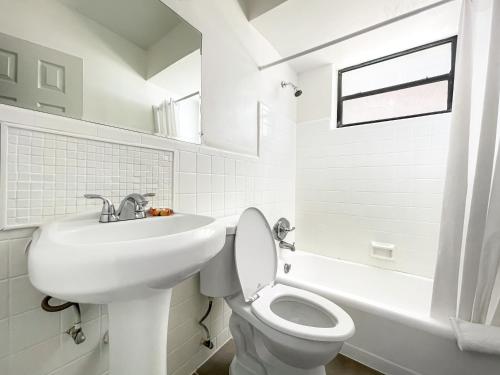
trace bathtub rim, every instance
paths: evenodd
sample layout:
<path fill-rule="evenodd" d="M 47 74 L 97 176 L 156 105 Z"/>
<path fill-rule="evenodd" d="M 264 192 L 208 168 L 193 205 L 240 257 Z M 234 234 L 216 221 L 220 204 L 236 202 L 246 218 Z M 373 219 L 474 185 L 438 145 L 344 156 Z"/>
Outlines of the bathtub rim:
<path fill-rule="evenodd" d="M 293 271 L 290 275 L 284 274 L 283 270 L 285 262 L 290 262 L 293 270 L 293 254 L 289 259 L 283 259 L 280 255 L 278 272 L 276 282 L 304 289 L 323 296 L 340 305 L 344 304 L 349 307 L 368 313 L 377 315 L 423 331 L 449 339 L 455 340 L 452 328 L 448 320 L 441 320 L 431 317 L 430 314 L 413 313 L 407 310 L 381 303 L 378 304 L 361 296 L 357 296 L 351 293 L 347 293 L 298 278 L 293 276 Z M 297 251 L 296 255 L 305 256 L 310 256 L 331 261 L 339 262 L 357 266 L 381 269 L 373 266 L 325 256 L 305 251 Z M 428 281 L 433 279 L 426 278 L 422 276 L 407 274 L 398 271 L 390 270 L 386 271 L 401 274 Z"/>

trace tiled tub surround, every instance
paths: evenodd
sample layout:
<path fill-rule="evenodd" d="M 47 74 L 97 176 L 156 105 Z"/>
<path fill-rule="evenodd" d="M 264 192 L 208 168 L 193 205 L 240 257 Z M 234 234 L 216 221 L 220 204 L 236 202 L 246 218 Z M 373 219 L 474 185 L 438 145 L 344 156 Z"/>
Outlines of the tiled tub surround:
<path fill-rule="evenodd" d="M 196 146 L 94 124 L 37 113 L 0 105 L 0 121 L 25 125 L 43 132 L 62 132 L 65 137 L 105 139 L 107 143 L 132 144 L 136 147 L 174 152 L 174 208 L 179 211 L 211 215 L 218 217 L 237 214 L 247 206 L 258 206 L 272 222 L 281 216 L 294 217 L 295 155 L 295 124 L 283 116 L 274 116 L 261 131 L 260 158 L 225 152 L 201 146 Z M 106 306 L 83 306 L 84 330 L 88 340 L 77 347 L 64 332 L 74 321 L 70 310 L 59 313 L 45 313 L 39 307 L 42 296 L 32 288 L 28 280 L 24 249 L 33 229 L 16 229 L 0 232 L 0 375 L 101 375 L 107 372 L 107 345 L 101 342 L 107 327 Z M 169 375 L 189 375 L 214 352 L 200 345 L 203 333 L 196 324 L 208 305 L 207 298 L 199 294 L 198 277 L 192 277 L 174 288 L 169 321 L 168 361 Z M 228 321 L 230 312 L 221 299 L 216 299 L 208 322 L 217 348 L 229 339 Z M 109 193 L 116 203 L 115 195 L 122 196 L 129 188 L 122 190 L 120 181 L 115 191 L 112 184 L 99 192 Z M 131 185 L 132 191 L 155 191 L 147 186 Z M 99 210 L 100 202 L 87 202 L 84 204 L 96 204 L 95 211 Z"/>
<path fill-rule="evenodd" d="M 450 119 L 450 114 L 439 115 L 338 129 L 332 128 L 330 119 L 299 123 L 297 127 L 297 229 L 296 237 L 298 249 L 317 253 L 328 256 L 402 271 L 432 278 L 436 258 Z M 394 244 L 394 259 L 382 260 L 371 256 L 371 241 Z"/>

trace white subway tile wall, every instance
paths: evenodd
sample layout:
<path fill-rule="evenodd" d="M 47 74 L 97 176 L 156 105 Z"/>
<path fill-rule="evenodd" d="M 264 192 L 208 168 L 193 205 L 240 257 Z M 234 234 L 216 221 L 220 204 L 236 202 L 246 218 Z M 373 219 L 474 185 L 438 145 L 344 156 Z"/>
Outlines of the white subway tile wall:
<path fill-rule="evenodd" d="M 69 374 L 66 369 L 80 366 L 84 372 L 73 372 L 77 374 L 104 374 L 107 368 L 107 361 L 90 362 L 90 358 L 104 358 L 107 354 L 107 346 L 101 342 L 101 338 L 107 328 L 101 324 L 101 316 L 105 319 L 106 309 L 100 306 L 83 306 L 83 328 L 87 338 L 84 344 L 76 346 L 70 337 L 63 332 L 73 324 L 75 318 L 71 309 L 58 313 L 46 313 L 40 307 L 42 295 L 32 287 L 29 282 L 24 251 L 29 238 L 15 238 L 16 235 L 25 235 L 22 231 L 14 230 L 2 234 L 0 245 L 1 252 L 6 253 L 6 257 L 0 257 L 2 267 L 7 266 L 6 273 L 0 274 L 0 373 L 8 375 L 26 375 Z M 89 368 L 96 369 L 96 372 L 86 372 Z"/>
<path fill-rule="evenodd" d="M 406 272 L 429 277 L 433 276 L 435 265 L 450 124 L 450 114 L 446 114 L 338 129 L 332 129 L 330 120 L 323 120 L 297 124 L 297 191 L 296 196 L 297 226 L 296 241 L 299 249 L 324 255 Z M 394 260 L 381 260 L 371 256 L 371 241 L 395 244 Z"/>
<path fill-rule="evenodd" d="M 30 133 L 46 133 L 48 128 L 60 132 L 69 131 L 73 133 L 63 135 L 67 146 L 69 139 L 81 139 L 75 133 L 93 137 L 104 137 L 110 144 L 140 140 L 145 147 L 135 146 L 139 152 L 159 148 L 169 155 L 174 149 L 174 210 L 220 217 L 239 213 L 248 206 L 256 206 L 263 210 L 271 223 L 281 216 L 294 218 L 295 156 L 295 123 L 277 115 L 269 122 L 266 136 L 261 138 L 260 158 L 235 154 L 200 146 L 196 146 L 136 133 L 48 115 L 40 114 L 0 105 L 0 120 L 40 127 Z M 0 232 L 0 375 L 102 375 L 108 372 L 108 346 L 102 339 L 107 329 L 107 306 L 83 305 L 82 311 L 87 342 L 78 346 L 63 332 L 72 325 L 74 316 L 71 310 L 58 313 L 46 313 L 39 308 L 41 296 L 29 283 L 24 249 L 32 233 L 27 229 L 15 229 Z M 200 345 L 203 333 L 197 323 L 208 305 L 208 298 L 199 294 L 199 277 L 195 276 L 174 287 L 169 322 L 168 345 L 168 367 L 170 375 L 189 375 L 215 352 Z M 111 179 L 110 186 L 88 185 L 68 188 L 67 178 L 65 192 L 96 192 L 110 196 L 115 203 L 128 192 L 157 192 L 166 187 L 158 178 L 158 187 L 140 184 L 152 177 L 149 169 L 143 175 L 142 170 L 130 169 L 135 182 L 131 185 L 122 185 L 122 181 L 113 179 L 113 166 L 103 168 L 102 178 Z M 229 339 L 228 321 L 231 312 L 222 299 L 215 299 L 208 323 L 217 349 Z M 135 160 L 133 154 L 118 154 L 118 171 L 122 161 Z M 64 214 L 75 212 L 67 210 L 66 197 L 63 201 Z M 66 168 L 61 175 L 68 176 Z"/>
<path fill-rule="evenodd" d="M 130 192 L 156 192 L 152 203 L 167 207 L 172 206 L 173 192 L 173 152 L 168 151 L 108 142 L 18 127 L 13 124 L 2 123 L 2 135 L 8 139 L 1 151 L 1 157 L 7 159 L 7 180 L 3 198 L 7 200 L 6 220 L 7 227 L 39 224 L 48 218 L 81 212 L 101 204 L 98 200 L 88 200 L 82 196 L 86 193 L 97 193 L 117 202 Z"/>

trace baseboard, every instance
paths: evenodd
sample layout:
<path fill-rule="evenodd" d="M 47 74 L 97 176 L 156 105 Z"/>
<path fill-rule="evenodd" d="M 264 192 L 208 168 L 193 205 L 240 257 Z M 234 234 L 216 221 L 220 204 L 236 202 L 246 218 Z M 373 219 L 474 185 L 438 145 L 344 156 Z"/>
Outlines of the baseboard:
<path fill-rule="evenodd" d="M 229 336 L 222 344 L 212 351 L 212 353 L 200 364 L 196 365 L 196 367 L 192 370 L 193 374 L 196 374 L 197 370 L 203 366 L 206 362 L 210 360 L 212 356 L 213 356 L 227 343 L 232 339 L 232 336 Z"/>
<path fill-rule="evenodd" d="M 391 361 L 352 345 L 348 343 L 344 343 L 341 353 L 342 354 L 364 365 L 380 372 L 387 375 L 423 375 L 419 373 L 410 369 L 406 368 Z"/>

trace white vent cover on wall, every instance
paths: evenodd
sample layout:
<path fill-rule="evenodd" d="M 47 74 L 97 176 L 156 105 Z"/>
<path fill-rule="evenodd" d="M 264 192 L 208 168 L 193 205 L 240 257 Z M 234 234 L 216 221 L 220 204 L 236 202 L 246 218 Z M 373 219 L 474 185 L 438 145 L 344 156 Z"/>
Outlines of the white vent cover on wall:
<path fill-rule="evenodd" d="M 97 212 L 101 203 L 83 198 L 84 193 L 96 193 L 108 197 L 117 205 L 125 195 L 134 192 L 143 193 L 152 192 L 157 194 L 151 203 L 161 207 L 173 207 L 173 173 L 174 153 L 171 151 L 120 143 L 106 142 L 97 139 L 68 135 L 62 133 L 7 123 L 2 123 L 0 152 L 1 170 L 0 229 L 6 229 L 36 226 L 53 217 L 87 211 L 94 207 Z"/>

